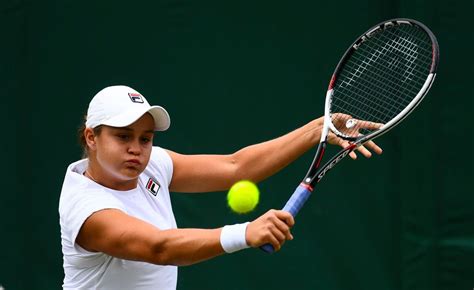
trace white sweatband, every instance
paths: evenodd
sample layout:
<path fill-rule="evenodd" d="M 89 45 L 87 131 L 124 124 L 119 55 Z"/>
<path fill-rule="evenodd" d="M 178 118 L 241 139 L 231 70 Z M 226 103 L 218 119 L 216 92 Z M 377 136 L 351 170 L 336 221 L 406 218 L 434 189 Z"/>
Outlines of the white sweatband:
<path fill-rule="evenodd" d="M 250 248 L 246 241 L 246 229 L 249 222 L 241 224 L 229 225 L 223 227 L 221 231 L 220 240 L 222 247 L 226 253 L 232 253 L 243 249 Z"/>

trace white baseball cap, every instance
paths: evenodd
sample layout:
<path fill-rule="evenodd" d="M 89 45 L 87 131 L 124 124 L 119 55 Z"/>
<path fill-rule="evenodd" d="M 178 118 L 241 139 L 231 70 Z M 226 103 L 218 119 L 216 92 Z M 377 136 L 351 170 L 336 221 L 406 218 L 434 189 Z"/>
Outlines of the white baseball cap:
<path fill-rule="evenodd" d="M 100 125 L 105 125 L 115 127 L 124 127 L 128 126 L 136 121 L 146 113 L 150 113 L 155 121 L 155 131 L 164 131 L 168 129 L 170 125 L 170 118 L 168 113 L 162 106 L 150 106 L 145 97 L 135 90 L 129 87 L 121 85 L 105 87 L 95 95 L 89 104 L 86 123 L 86 127 L 94 128 Z"/>

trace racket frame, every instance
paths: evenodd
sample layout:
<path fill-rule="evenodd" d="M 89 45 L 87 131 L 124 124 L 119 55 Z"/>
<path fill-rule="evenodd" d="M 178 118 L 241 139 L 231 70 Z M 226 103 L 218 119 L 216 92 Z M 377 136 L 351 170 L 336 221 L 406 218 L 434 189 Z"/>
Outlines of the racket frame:
<path fill-rule="evenodd" d="M 435 79 L 439 56 L 439 49 L 437 40 L 433 33 L 425 25 L 418 21 L 406 18 L 396 18 L 381 22 L 369 29 L 352 43 L 346 51 L 336 67 L 330 81 L 326 95 L 325 104 L 325 111 L 323 128 L 319 145 L 314 159 L 305 177 L 302 182 L 312 189 L 322 178 L 327 172 L 352 151 L 367 142 L 383 135 L 397 125 L 409 115 L 421 102 L 431 87 Z M 379 129 L 366 135 L 355 137 L 348 136 L 339 131 L 334 125 L 331 120 L 330 106 L 332 101 L 333 91 L 336 81 L 342 68 L 351 55 L 362 43 L 375 35 L 375 34 L 393 26 L 402 24 L 419 26 L 429 36 L 432 44 L 432 63 L 430 68 L 430 72 L 422 87 L 418 93 L 406 107 L 406 108 Z M 343 149 L 321 167 L 319 167 L 327 144 L 327 137 L 330 130 L 339 137 L 351 142 L 349 146 Z"/>
<path fill-rule="evenodd" d="M 433 33 L 423 24 L 415 20 L 404 18 L 397 18 L 381 22 L 368 30 L 353 42 L 353 44 L 348 48 L 339 62 L 331 78 L 326 95 L 324 121 L 319 144 L 315 156 L 307 173 L 302 181 L 285 205 L 283 209 L 291 213 L 295 217 L 302 207 L 313 191 L 315 186 L 325 175 L 332 168 L 358 147 L 369 141 L 381 136 L 392 129 L 408 116 L 421 102 L 431 87 L 435 79 L 439 56 L 439 49 L 437 40 Z M 378 32 L 390 27 L 401 24 L 405 24 L 418 26 L 430 37 L 432 45 L 432 63 L 430 68 L 430 72 L 422 87 L 415 97 L 400 113 L 380 128 L 380 129 L 359 137 L 353 137 L 345 135 L 336 128 L 332 122 L 330 109 L 333 93 L 333 89 L 342 67 L 354 51 L 358 49 L 360 45 Z M 342 138 L 350 142 L 349 146 L 342 149 L 329 160 L 324 165 L 320 166 L 327 144 L 327 138 L 330 131 Z M 267 253 L 273 253 L 275 248 L 270 244 L 266 244 L 260 248 Z"/>

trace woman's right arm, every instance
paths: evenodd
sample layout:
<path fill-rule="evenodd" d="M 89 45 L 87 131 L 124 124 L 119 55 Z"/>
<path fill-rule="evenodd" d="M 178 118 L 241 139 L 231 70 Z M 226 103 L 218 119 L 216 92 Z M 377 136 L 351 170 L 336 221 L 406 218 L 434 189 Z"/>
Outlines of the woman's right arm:
<path fill-rule="evenodd" d="M 79 232 L 76 241 L 83 248 L 92 252 L 102 252 L 115 257 L 130 260 L 142 261 L 162 265 L 176 265 L 180 266 L 194 264 L 217 256 L 225 253 L 220 242 L 222 228 L 214 229 L 179 229 L 161 230 L 146 222 L 128 215 L 118 209 L 105 209 L 96 212 L 86 219 Z M 252 247 L 258 247 L 269 242 L 278 251 L 285 241 L 293 238 L 289 230 L 294 224 L 293 218 L 288 212 L 271 210 L 248 224 L 245 236 L 247 244 Z"/>

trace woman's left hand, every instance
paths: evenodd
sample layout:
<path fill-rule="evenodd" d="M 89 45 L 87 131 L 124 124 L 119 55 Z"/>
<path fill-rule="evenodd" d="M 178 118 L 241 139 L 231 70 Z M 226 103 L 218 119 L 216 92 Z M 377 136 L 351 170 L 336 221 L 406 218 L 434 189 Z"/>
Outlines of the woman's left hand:
<path fill-rule="evenodd" d="M 345 114 L 337 113 L 332 116 L 334 126 L 343 133 L 356 136 L 359 135 L 359 131 L 362 129 L 371 130 L 375 130 L 381 127 L 384 124 L 370 122 L 366 121 L 354 120 L 355 126 L 349 130 L 346 127 L 346 122 L 353 117 Z M 383 151 L 377 144 L 372 141 L 369 141 L 364 144 L 360 146 L 358 146 L 356 150 L 369 159 L 372 155 L 372 151 L 380 155 Z M 341 138 L 334 134 L 335 133 L 330 132 L 327 139 L 329 144 L 337 145 L 345 148 L 351 144 L 348 141 Z M 348 155 L 353 159 L 357 159 L 357 155 L 354 150 Z"/>

